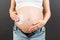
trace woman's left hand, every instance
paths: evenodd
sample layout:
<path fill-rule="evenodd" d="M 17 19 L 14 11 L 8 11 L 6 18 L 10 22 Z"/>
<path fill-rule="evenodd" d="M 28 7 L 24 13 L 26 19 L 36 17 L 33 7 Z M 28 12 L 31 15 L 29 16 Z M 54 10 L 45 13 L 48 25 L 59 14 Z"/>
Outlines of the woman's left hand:
<path fill-rule="evenodd" d="M 43 27 L 46 23 L 44 20 L 40 20 L 40 21 L 31 27 L 30 27 L 28 31 L 32 33 L 33 32 L 37 30 L 38 30 Z"/>

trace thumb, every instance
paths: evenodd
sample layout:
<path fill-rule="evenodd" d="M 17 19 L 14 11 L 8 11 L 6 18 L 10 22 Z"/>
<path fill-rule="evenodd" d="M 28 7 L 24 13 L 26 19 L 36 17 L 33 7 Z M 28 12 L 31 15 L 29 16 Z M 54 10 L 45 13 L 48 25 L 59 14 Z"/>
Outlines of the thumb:
<path fill-rule="evenodd" d="M 12 12 L 15 13 L 17 16 L 17 12 L 16 11 Z"/>

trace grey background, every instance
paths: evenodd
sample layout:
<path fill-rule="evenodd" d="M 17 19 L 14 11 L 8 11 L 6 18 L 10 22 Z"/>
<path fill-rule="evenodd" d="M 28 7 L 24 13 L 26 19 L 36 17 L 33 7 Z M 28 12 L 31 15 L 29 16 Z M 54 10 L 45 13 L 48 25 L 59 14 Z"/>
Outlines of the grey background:
<path fill-rule="evenodd" d="M 50 19 L 46 25 L 46 40 L 60 40 L 60 17 L 59 19 L 60 15 L 60 0 L 50 0 L 51 8 L 51 13 L 52 15 Z M 9 16 L 9 11 L 8 13 L 10 5 L 10 0 L 0 0 L 0 40 L 12 40 L 13 38 L 12 34 L 13 36 L 12 32 L 13 28 L 12 30 L 13 25 L 13 21 L 11 20 Z"/>

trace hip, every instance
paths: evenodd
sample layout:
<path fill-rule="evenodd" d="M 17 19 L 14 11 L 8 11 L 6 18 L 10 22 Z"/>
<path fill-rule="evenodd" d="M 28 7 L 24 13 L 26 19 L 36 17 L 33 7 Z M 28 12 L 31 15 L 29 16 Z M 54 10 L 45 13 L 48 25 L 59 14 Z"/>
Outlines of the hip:
<path fill-rule="evenodd" d="M 40 29 L 30 34 L 26 34 L 24 33 L 20 30 L 18 30 L 20 29 L 15 26 L 17 25 L 14 25 L 13 30 L 13 34 L 15 34 L 19 36 L 19 35 L 25 37 L 35 37 L 39 35 L 39 36 L 42 35 L 45 36 L 45 31 L 45 27 L 43 27 Z M 44 34 L 44 35 L 43 35 L 43 34 Z"/>

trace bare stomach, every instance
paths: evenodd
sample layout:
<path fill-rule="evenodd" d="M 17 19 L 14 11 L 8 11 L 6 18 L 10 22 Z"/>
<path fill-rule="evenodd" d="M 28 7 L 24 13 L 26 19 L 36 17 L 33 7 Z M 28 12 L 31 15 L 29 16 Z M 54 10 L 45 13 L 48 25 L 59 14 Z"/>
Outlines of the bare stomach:
<path fill-rule="evenodd" d="M 30 27 L 34 26 L 31 24 L 37 23 L 41 20 L 43 20 L 43 14 L 40 9 L 33 7 L 29 7 L 31 6 L 27 7 L 23 7 L 17 10 L 16 11 L 18 15 L 18 16 L 20 19 L 20 21 L 19 22 L 15 22 L 15 23 L 19 29 L 21 29 L 23 32 L 28 33 L 27 31 L 29 28 Z"/>

